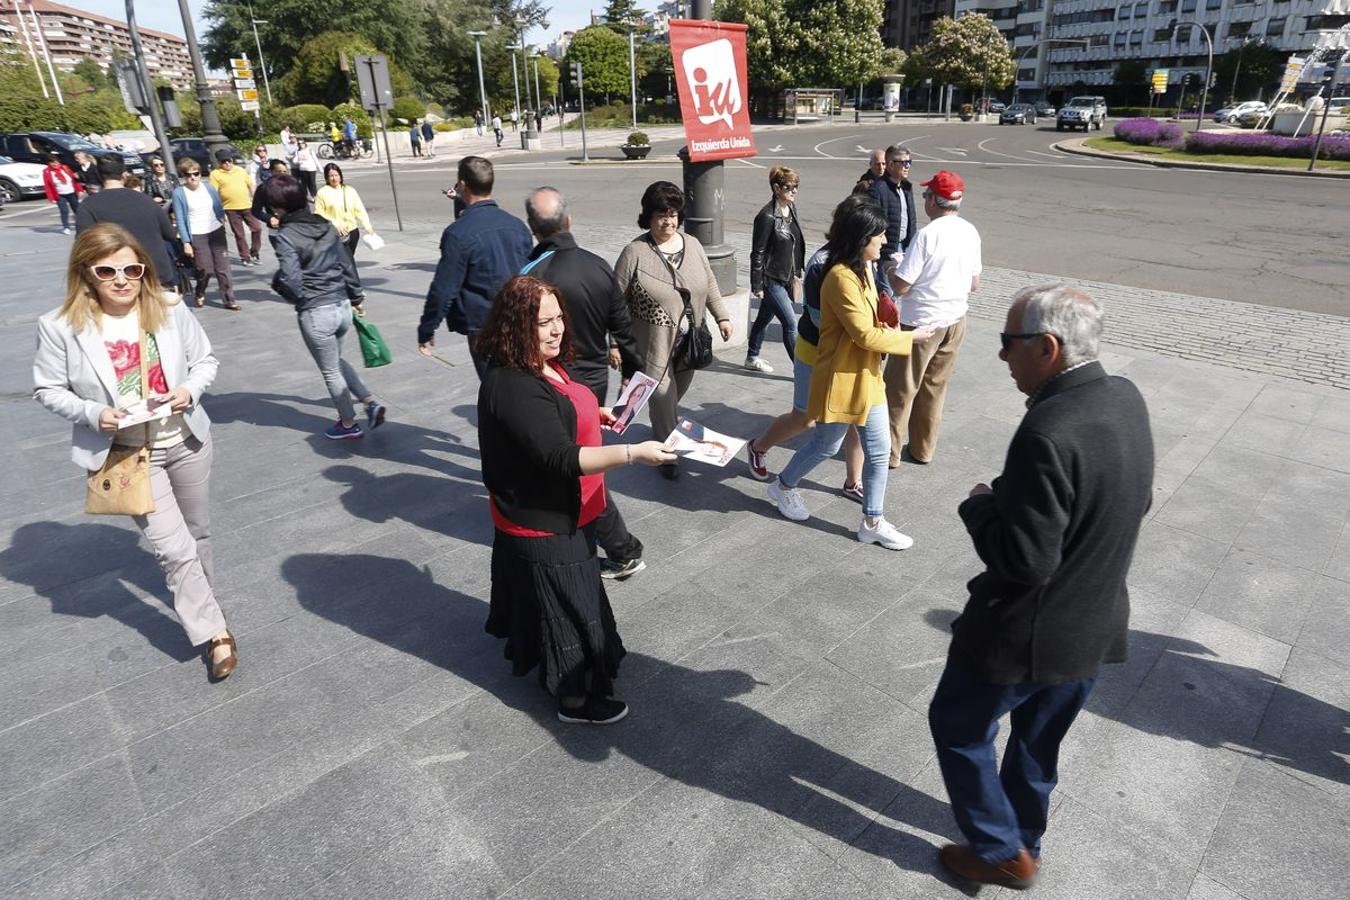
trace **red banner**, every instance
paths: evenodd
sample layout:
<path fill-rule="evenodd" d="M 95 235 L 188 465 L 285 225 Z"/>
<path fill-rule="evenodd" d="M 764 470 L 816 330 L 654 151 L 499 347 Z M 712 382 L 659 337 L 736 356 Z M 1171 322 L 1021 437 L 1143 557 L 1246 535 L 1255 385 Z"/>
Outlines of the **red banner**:
<path fill-rule="evenodd" d="M 746 24 L 702 20 L 670 20 L 670 42 L 690 160 L 697 162 L 756 156 L 748 109 L 748 83 L 746 53 Z"/>

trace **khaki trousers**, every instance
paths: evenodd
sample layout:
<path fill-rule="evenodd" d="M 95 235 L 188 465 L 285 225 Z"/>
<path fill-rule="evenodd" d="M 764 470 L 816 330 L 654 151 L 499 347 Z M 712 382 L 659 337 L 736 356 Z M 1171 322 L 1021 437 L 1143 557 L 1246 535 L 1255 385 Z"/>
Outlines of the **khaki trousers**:
<path fill-rule="evenodd" d="M 910 457 L 920 462 L 929 462 L 933 458 L 939 433 L 947 387 L 965 336 L 966 317 L 951 325 L 938 330 L 928 342 L 914 345 L 909 356 L 889 356 L 884 375 L 887 399 L 890 415 L 891 447 L 890 466 L 898 465 L 907 432 Z M 903 330 L 915 330 L 910 326 L 902 325 Z"/>

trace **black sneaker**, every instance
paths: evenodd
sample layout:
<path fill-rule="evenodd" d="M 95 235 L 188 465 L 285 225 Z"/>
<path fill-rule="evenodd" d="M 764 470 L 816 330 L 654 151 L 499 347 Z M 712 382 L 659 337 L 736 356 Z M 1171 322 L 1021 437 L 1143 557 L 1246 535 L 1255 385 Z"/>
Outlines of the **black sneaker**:
<path fill-rule="evenodd" d="M 628 706 L 623 702 L 607 698 L 589 697 L 582 706 L 574 708 L 568 708 L 560 705 L 557 715 L 561 722 L 572 724 L 609 725 L 621 721 L 628 713 Z"/>
<path fill-rule="evenodd" d="M 621 561 L 609 559 L 601 559 L 600 564 L 602 578 L 622 581 L 645 569 L 645 562 L 638 558 Z"/>

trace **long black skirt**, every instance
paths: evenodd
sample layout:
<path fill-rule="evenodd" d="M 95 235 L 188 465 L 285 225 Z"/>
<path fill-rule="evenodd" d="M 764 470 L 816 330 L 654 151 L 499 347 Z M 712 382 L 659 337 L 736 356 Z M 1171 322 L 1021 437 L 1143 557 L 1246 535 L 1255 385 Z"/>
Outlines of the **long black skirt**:
<path fill-rule="evenodd" d="M 621 659 L 626 654 L 601 577 L 593 523 L 573 534 L 544 537 L 515 537 L 496 530 L 491 564 L 492 586 L 487 632 L 506 641 L 504 656 L 513 663 L 513 673 L 519 677 L 538 667 L 540 683 L 552 696 L 611 695 Z"/>

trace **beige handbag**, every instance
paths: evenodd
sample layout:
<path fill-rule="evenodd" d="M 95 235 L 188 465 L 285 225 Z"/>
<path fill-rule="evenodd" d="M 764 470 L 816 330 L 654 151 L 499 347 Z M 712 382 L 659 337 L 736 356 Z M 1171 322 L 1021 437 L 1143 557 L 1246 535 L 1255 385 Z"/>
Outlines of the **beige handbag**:
<path fill-rule="evenodd" d="M 90 472 L 87 478 L 85 513 L 99 515 L 145 515 L 156 510 L 151 483 L 147 427 L 145 439 L 139 447 L 124 447 L 112 446 L 101 468 Z M 146 332 L 142 329 L 140 333 L 140 368 L 142 397 L 147 396 L 148 384 Z"/>

